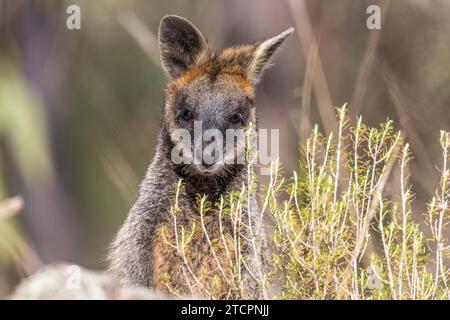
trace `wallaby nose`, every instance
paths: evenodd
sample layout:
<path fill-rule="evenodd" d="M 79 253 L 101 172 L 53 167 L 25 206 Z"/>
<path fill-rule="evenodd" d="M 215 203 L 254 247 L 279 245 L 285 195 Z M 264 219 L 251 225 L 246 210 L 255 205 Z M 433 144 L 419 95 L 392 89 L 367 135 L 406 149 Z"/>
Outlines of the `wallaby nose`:
<path fill-rule="evenodd" d="M 209 169 L 216 163 L 208 163 L 203 160 L 202 163 L 202 167 L 204 167 L 205 169 Z"/>
<path fill-rule="evenodd" d="M 204 168 L 210 168 L 217 164 L 220 160 L 220 155 L 219 157 L 218 151 L 214 151 L 209 154 L 203 154 L 202 160 L 201 163 Z"/>
<path fill-rule="evenodd" d="M 215 151 L 209 152 L 200 152 L 196 153 L 197 155 L 196 160 L 198 165 L 199 164 L 203 169 L 208 170 L 215 170 L 220 164 L 221 159 L 220 154 L 216 149 Z"/>

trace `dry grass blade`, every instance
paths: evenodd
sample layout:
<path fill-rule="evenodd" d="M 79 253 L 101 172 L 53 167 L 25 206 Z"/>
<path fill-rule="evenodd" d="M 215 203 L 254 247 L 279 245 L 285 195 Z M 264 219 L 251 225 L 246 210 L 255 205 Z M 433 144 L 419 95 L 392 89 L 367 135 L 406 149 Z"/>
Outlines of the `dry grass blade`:
<path fill-rule="evenodd" d="M 314 69 L 312 81 L 318 110 L 326 133 L 330 133 L 333 129 L 335 124 L 335 120 L 333 116 L 333 105 L 331 97 L 320 56 L 317 53 L 317 61 Z M 313 34 L 311 23 L 307 11 L 304 1 L 291 1 L 288 2 L 294 13 L 294 19 L 304 57 L 308 57 L 310 51 L 318 53 L 318 44 Z"/>
<path fill-rule="evenodd" d="M 369 35 L 364 53 L 363 59 L 360 66 L 356 82 L 356 84 L 350 104 L 350 108 L 351 116 L 354 117 L 359 115 L 362 109 L 362 104 L 365 92 L 366 92 L 369 78 L 373 65 L 376 59 L 377 47 L 381 33 L 381 30 L 372 30 Z M 381 16 L 384 17 L 387 10 L 389 6 L 389 1 L 385 1 L 381 3 L 382 11 Z"/>
<path fill-rule="evenodd" d="M 24 204 L 23 201 L 22 197 L 18 196 L 16 196 L 2 201 L 1 203 L 0 201 L 0 218 L 8 218 L 15 215 L 16 214 L 20 211 L 22 210 Z"/>
<path fill-rule="evenodd" d="M 134 12 L 129 11 L 125 11 L 118 15 L 119 22 L 130 35 L 139 45 L 144 51 L 155 65 L 161 67 L 159 51 L 157 38 L 154 33 L 150 30 Z"/>

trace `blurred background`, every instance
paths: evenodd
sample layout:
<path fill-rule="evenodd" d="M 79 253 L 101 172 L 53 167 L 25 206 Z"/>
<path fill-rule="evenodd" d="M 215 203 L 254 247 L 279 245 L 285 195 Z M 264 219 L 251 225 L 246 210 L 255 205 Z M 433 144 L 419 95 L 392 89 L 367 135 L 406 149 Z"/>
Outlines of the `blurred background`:
<path fill-rule="evenodd" d="M 138 185 L 153 155 L 167 78 L 161 67 L 156 39 L 158 24 L 164 14 L 177 14 L 188 18 L 204 33 L 213 49 L 217 51 L 235 44 L 248 43 L 278 34 L 292 25 L 297 29 L 276 59 L 276 66 L 267 72 L 257 92 L 257 105 L 261 128 L 280 128 L 281 158 L 287 173 L 295 168 L 298 160 L 298 145 L 305 140 L 315 123 L 325 134 L 335 129 L 334 107 L 348 102 L 351 119 L 361 114 L 366 124 L 375 125 L 389 118 L 404 132 L 415 156 L 411 165 L 416 211 L 420 213 L 434 192 L 439 174 L 436 168 L 441 162 L 438 138 L 440 129 L 450 130 L 450 1 L 398 0 L 394 1 L 242 0 L 108 1 L 0 0 L 0 298 L 9 293 L 20 278 L 36 270 L 40 265 L 58 261 L 74 262 L 89 268 L 103 269 L 107 247 L 136 197 Z M 381 30 L 368 31 L 366 9 L 372 3 L 381 7 Z M 66 29 L 67 7 L 75 3 L 81 7 L 81 30 Z"/>

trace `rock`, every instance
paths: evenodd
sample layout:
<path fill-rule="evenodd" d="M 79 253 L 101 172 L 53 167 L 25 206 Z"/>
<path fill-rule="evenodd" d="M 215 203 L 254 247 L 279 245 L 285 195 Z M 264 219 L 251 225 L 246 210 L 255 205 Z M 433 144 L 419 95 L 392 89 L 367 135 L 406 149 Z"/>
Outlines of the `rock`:
<path fill-rule="evenodd" d="M 133 299 L 146 300 L 150 300 L 171 299 L 171 298 L 157 291 L 146 288 L 122 288 L 115 279 L 105 272 L 87 270 L 77 265 L 64 264 L 48 265 L 28 278 L 24 279 L 16 288 L 9 299 L 17 299 L 70 300 L 91 299 L 104 300 L 102 299 L 123 300 Z"/>

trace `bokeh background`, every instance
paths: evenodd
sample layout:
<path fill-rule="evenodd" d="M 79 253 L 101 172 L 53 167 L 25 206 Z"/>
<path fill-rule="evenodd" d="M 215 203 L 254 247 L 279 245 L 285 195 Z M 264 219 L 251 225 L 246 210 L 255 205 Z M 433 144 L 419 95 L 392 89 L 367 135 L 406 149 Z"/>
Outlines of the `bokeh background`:
<path fill-rule="evenodd" d="M 165 14 L 178 14 L 191 20 L 207 37 L 211 47 L 217 51 L 234 44 L 247 43 L 275 35 L 291 26 L 297 29 L 276 59 L 276 66 L 267 72 L 257 92 L 257 105 L 261 128 L 280 128 L 281 158 L 287 173 L 295 168 L 298 160 L 298 144 L 306 139 L 312 126 L 317 123 L 325 134 L 335 129 L 334 107 L 348 102 L 351 119 L 361 114 L 366 124 L 375 125 L 389 118 L 395 120 L 397 128 L 403 131 L 415 155 L 411 165 L 416 212 L 421 212 L 435 189 L 439 174 L 436 168 L 440 163 L 439 130 L 450 130 L 450 1 L 392 0 L 376 1 L 262 0 L 88 1 L 0 0 L 0 204 L 0 298 L 10 292 L 19 279 L 36 270 L 40 265 L 58 261 L 74 262 L 89 268 L 102 269 L 107 247 L 136 197 L 138 185 L 153 154 L 167 78 L 160 65 L 156 37 L 159 21 Z M 367 30 L 367 6 L 378 3 L 382 10 L 382 29 L 378 31 Z M 66 7 L 75 3 L 81 7 L 81 30 L 66 30 Z"/>

